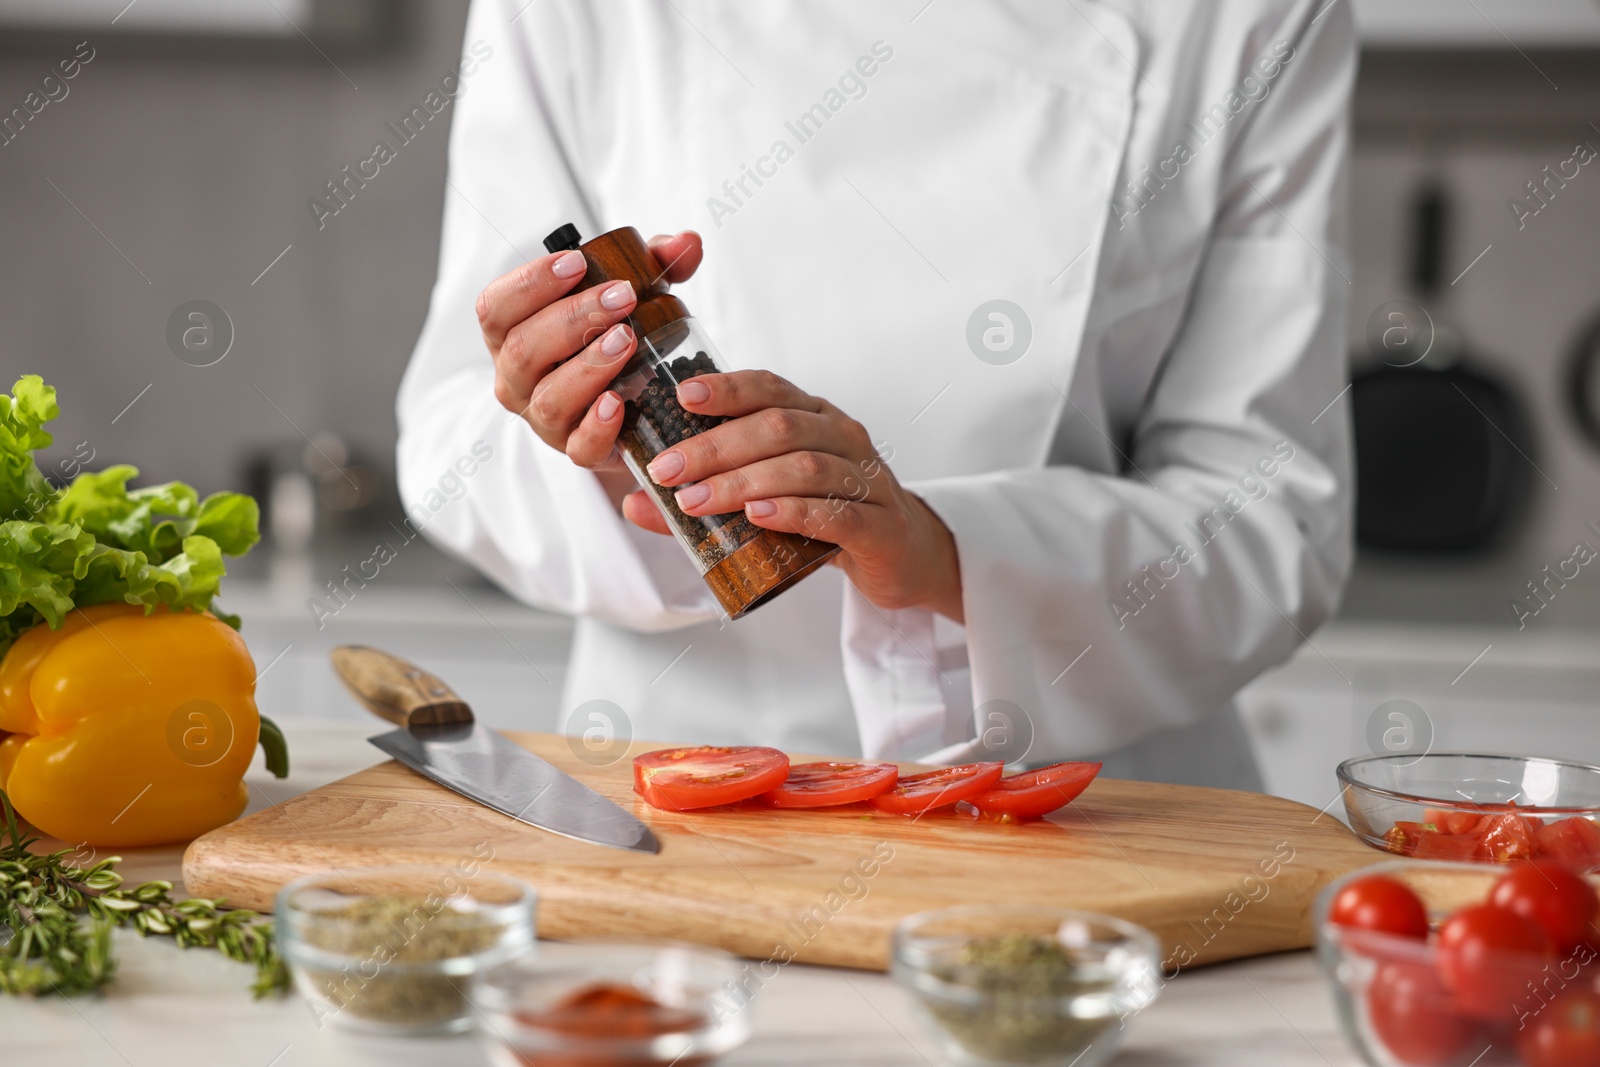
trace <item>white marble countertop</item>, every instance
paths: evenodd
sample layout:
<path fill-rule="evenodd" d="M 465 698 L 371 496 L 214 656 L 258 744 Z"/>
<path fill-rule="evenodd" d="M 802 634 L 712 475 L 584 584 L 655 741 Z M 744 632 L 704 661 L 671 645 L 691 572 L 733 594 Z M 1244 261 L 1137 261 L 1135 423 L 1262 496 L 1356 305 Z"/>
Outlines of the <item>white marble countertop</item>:
<path fill-rule="evenodd" d="M 315 1065 L 486 1065 L 490 1062 L 476 1038 L 382 1039 L 319 1025 L 298 995 L 260 1003 L 249 997 L 249 968 L 201 950 L 180 951 L 170 943 L 118 931 L 116 946 L 121 965 L 114 983 L 96 997 L 28 999 L 0 998 L 0 1034 L 4 1035 L 3 1063 L 57 1067 L 188 1067 L 311 1067 Z M 1167 983 L 1156 1003 L 1133 1019 L 1116 1067 L 1178 1067 L 1188 1065 L 1344 1067 L 1360 1061 L 1338 1030 L 1330 994 L 1308 951 L 1195 970 Z M 755 1005 L 755 1033 L 749 1044 L 723 1061 L 729 1067 L 832 1064 L 921 1067 L 942 1063 L 937 1048 L 903 992 L 885 975 L 790 964 L 764 986 Z M 379 757 L 363 740 L 369 730 L 357 723 L 283 719 L 295 765 L 292 776 L 280 783 L 256 766 L 250 777 L 253 811 L 370 765 Z M 131 851 L 121 867 L 130 879 L 176 878 L 179 849 Z"/>

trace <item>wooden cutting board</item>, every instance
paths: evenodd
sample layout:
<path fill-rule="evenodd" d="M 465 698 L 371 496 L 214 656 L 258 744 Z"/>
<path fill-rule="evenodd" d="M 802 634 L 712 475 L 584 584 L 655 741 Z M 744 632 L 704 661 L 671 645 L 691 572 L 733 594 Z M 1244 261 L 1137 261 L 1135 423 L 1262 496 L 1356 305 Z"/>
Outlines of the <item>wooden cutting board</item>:
<path fill-rule="evenodd" d="M 1310 906 L 1318 890 L 1336 875 L 1387 858 L 1360 843 L 1337 819 L 1291 801 L 1251 793 L 1099 779 L 1069 807 L 1043 821 L 1020 825 L 984 824 L 954 811 L 911 818 L 846 809 L 809 812 L 731 810 L 685 815 L 655 811 L 633 795 L 630 758 L 598 769 L 578 759 L 562 735 L 507 735 L 649 822 L 663 846 L 654 856 L 586 844 L 538 830 L 481 807 L 389 761 L 223 827 L 194 841 L 185 853 L 183 875 L 189 893 L 268 911 L 278 888 L 301 875 L 382 864 L 426 864 L 444 867 L 490 855 L 483 868 L 523 878 L 538 889 L 538 930 L 541 937 L 644 936 L 713 944 L 747 957 L 885 970 L 892 926 L 911 913 L 961 904 L 1003 902 L 1049 904 L 1118 915 L 1152 929 L 1165 943 L 1164 970 L 1311 945 Z M 630 756 L 662 745 L 635 743 Z"/>

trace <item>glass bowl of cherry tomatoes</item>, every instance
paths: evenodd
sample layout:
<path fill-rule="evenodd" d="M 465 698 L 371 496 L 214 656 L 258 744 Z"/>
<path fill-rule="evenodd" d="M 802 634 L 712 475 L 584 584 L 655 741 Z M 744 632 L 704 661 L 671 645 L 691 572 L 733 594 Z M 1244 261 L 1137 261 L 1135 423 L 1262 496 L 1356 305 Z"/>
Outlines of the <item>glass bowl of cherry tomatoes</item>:
<path fill-rule="evenodd" d="M 1529 859 L 1551 859 L 1586 872 L 1600 867 L 1600 767 L 1561 760 L 1519 756 L 1432 753 L 1374 755 L 1347 760 L 1337 768 L 1347 817 L 1351 829 L 1369 845 L 1409 858 L 1460 862 L 1507 863 Z"/>
<path fill-rule="evenodd" d="M 1355 871 L 1326 887 L 1315 904 L 1318 952 L 1333 989 L 1343 1030 L 1369 1065 L 1390 1067 L 1600 1067 L 1600 933 L 1594 877 L 1548 859 L 1516 862 L 1502 869 L 1481 864 L 1394 861 Z"/>

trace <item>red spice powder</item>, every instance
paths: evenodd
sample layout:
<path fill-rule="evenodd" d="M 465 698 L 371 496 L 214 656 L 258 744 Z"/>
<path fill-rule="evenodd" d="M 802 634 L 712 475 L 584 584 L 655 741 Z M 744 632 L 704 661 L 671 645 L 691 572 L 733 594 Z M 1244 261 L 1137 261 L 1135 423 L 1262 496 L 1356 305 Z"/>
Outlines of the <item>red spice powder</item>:
<path fill-rule="evenodd" d="M 644 1040 L 660 1036 L 694 1031 L 706 1024 L 703 1014 L 664 1005 L 632 986 L 610 983 L 597 983 L 577 989 L 547 1009 L 517 1013 L 515 1017 L 522 1026 L 554 1032 L 577 1039 Z M 519 1053 L 524 1063 L 541 1067 L 619 1067 L 658 1062 L 615 1054 L 562 1051 L 555 1053 Z M 677 1067 L 699 1067 L 710 1061 L 704 1057 L 676 1059 Z"/>

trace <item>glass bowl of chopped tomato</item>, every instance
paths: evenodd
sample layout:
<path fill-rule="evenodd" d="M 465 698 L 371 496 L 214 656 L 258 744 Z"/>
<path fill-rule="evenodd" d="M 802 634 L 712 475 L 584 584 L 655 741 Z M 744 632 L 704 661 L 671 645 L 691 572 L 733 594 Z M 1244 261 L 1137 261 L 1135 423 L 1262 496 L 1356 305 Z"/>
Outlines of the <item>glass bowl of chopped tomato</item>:
<path fill-rule="evenodd" d="M 1581 1067 L 1600 1063 L 1600 956 L 1595 875 L 1582 875 L 1552 860 L 1524 861 L 1503 868 L 1484 864 L 1396 860 L 1351 872 L 1324 889 L 1313 908 L 1319 958 L 1333 993 L 1343 1032 L 1367 1064 L 1377 1067 Z"/>
<path fill-rule="evenodd" d="M 472 1000 L 480 1015 L 480 1032 L 493 1062 L 502 1067 L 669 1067 L 702 1067 L 743 1044 L 750 1037 L 750 1003 L 762 980 L 736 958 L 719 950 L 685 943 L 579 940 L 541 944 L 537 954 L 528 954 L 487 972 L 474 986 Z"/>
<path fill-rule="evenodd" d="M 1347 818 L 1352 830 L 1370 845 L 1408 858 L 1462 862 L 1505 863 L 1534 858 L 1551 858 L 1583 871 L 1600 869 L 1600 767 L 1556 759 L 1498 755 L 1431 753 L 1420 756 L 1404 754 L 1373 755 L 1346 760 L 1338 769 Z"/>
<path fill-rule="evenodd" d="M 1043 906 L 996 904 L 964 906 L 915 914 L 900 922 L 893 935 L 891 972 L 898 983 L 912 995 L 952 1063 L 976 1067 L 1000 1064 L 1027 1064 L 1039 1067 L 1095 1067 L 1114 1056 L 1132 1016 L 1153 1002 L 1160 990 L 1159 941 L 1144 928 L 1112 916 Z"/>

